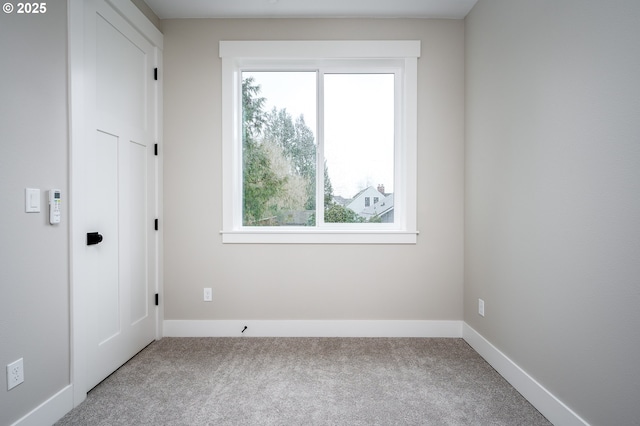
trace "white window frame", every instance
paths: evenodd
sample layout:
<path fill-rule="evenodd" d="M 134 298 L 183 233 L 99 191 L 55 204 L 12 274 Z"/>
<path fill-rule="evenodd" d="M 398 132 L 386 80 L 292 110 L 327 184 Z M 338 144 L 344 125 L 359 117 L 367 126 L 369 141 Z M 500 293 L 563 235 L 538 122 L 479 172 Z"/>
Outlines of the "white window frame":
<path fill-rule="evenodd" d="M 420 54 L 420 41 L 386 40 L 382 41 L 220 41 L 219 54 L 222 61 L 222 104 L 223 228 L 221 232 L 223 243 L 348 244 L 415 244 L 417 240 L 416 214 L 417 146 L 417 61 Z M 396 97 L 396 138 L 394 150 L 394 224 L 324 224 L 322 219 L 317 226 L 303 227 L 249 227 L 242 224 L 242 126 L 241 76 L 243 70 L 315 70 L 321 67 L 346 70 L 357 74 L 359 65 L 363 69 L 393 69 L 400 78 L 395 87 L 400 90 Z M 323 167 L 317 167 L 317 196 L 322 206 L 324 184 L 323 179 Z M 322 150 L 321 141 L 322 135 L 318 135 L 318 149 Z M 323 210 L 317 214 L 323 218 Z"/>

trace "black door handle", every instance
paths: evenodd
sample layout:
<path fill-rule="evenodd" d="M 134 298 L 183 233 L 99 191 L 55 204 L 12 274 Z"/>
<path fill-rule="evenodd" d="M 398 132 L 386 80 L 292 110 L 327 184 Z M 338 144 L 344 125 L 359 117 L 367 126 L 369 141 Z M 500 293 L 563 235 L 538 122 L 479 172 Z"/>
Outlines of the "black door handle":
<path fill-rule="evenodd" d="M 93 245 L 98 244 L 103 241 L 103 236 L 97 232 L 90 232 L 92 233 L 87 233 L 87 245 Z"/>

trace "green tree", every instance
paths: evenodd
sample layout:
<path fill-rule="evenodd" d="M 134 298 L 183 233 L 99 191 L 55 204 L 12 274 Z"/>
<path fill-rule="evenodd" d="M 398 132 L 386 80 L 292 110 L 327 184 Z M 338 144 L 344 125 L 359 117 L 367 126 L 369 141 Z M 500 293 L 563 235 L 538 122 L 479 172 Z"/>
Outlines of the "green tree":
<path fill-rule="evenodd" d="M 284 156 L 289 162 L 291 175 L 300 177 L 306 181 L 306 200 L 300 209 L 315 210 L 316 166 L 316 146 L 313 131 L 306 125 L 303 114 L 294 121 L 286 109 L 278 109 L 274 107 L 271 112 L 267 114 L 263 140 L 273 142 L 280 147 Z"/>
<path fill-rule="evenodd" d="M 333 189 L 332 184 L 330 179 L 326 159 L 324 162 L 324 205 L 325 209 L 330 206 L 333 202 Z"/>
<path fill-rule="evenodd" d="M 243 80 L 242 84 L 243 118 L 243 143 L 251 143 L 257 140 L 265 124 L 266 117 L 263 109 L 267 98 L 258 97 L 261 90 L 260 86 L 255 84 L 255 80 L 252 76 Z"/>
<path fill-rule="evenodd" d="M 304 177 L 307 183 L 307 199 L 305 205 L 306 210 L 315 210 L 316 198 L 316 178 L 317 150 L 313 131 L 306 125 L 303 114 L 296 119 L 294 126 L 296 137 L 296 145 L 293 154 L 294 161 L 293 165 L 300 176 Z"/>
<path fill-rule="evenodd" d="M 243 137 L 243 221 L 244 225 L 266 225 L 271 224 L 268 212 L 268 202 L 281 192 L 288 178 L 279 176 L 272 170 L 269 152 L 259 139 L 265 124 L 265 115 L 263 110 L 265 98 L 258 97 L 260 90 L 260 86 L 254 84 L 253 78 L 248 78 L 243 81 L 242 87 L 243 111 L 242 133 Z"/>
<path fill-rule="evenodd" d="M 330 223 L 363 223 L 367 221 L 356 213 L 352 210 L 337 203 L 333 203 L 327 208 L 325 208 L 325 222 Z"/>

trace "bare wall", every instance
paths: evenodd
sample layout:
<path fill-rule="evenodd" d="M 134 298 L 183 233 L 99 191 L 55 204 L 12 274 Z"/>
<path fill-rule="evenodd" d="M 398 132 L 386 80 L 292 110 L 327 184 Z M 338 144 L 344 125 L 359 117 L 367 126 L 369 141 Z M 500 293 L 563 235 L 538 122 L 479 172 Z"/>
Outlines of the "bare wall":
<path fill-rule="evenodd" d="M 574 0 L 480 0 L 466 19 L 466 72 L 465 321 L 591 424 L 636 425 L 640 416 L 640 365 L 637 360 L 640 347 L 640 136 L 638 122 L 640 107 L 640 2 L 633 0 L 596 1 Z M 478 298 L 484 298 L 486 317 L 477 315 Z"/>
<path fill-rule="evenodd" d="M 69 221 L 67 99 L 67 7 L 64 1 L 48 2 L 46 14 L 36 15 L 0 13 L 0 193 L 2 200 L 0 227 L 0 425 L 11 424 L 38 406 L 70 383 L 69 318 L 69 266 L 68 225 Z M 51 188 L 62 189 L 62 222 L 55 226 L 48 225 L 47 190 Z M 6 390 L 6 364 L 24 358 L 24 382 L 10 391 Z M 25 213 L 25 187 L 41 188 L 41 213 Z"/>
<path fill-rule="evenodd" d="M 464 28 L 462 20 L 398 20 L 300 19 L 234 20 L 189 19 L 162 21 L 165 45 L 164 56 L 164 156 L 165 319 L 375 319 L 462 320 L 463 245 Z M 422 55 L 419 60 L 418 133 L 418 244 L 409 246 L 385 245 L 222 245 L 219 232 L 222 228 L 221 135 L 221 82 L 218 44 L 219 40 L 266 40 L 271 39 L 417 39 L 422 41 Z M 212 287 L 214 301 L 209 304 L 202 301 L 202 287 Z"/>

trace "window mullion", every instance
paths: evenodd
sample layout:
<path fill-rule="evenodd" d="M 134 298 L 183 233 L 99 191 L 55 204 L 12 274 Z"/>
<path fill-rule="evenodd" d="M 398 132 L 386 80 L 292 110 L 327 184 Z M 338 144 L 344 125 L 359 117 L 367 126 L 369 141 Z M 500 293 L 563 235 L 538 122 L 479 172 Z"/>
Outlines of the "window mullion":
<path fill-rule="evenodd" d="M 317 118 L 317 132 L 316 175 L 317 182 L 316 185 L 316 227 L 324 227 L 324 195 L 325 165 L 324 154 L 324 71 L 320 68 L 317 72 L 317 106 L 316 110 Z"/>

